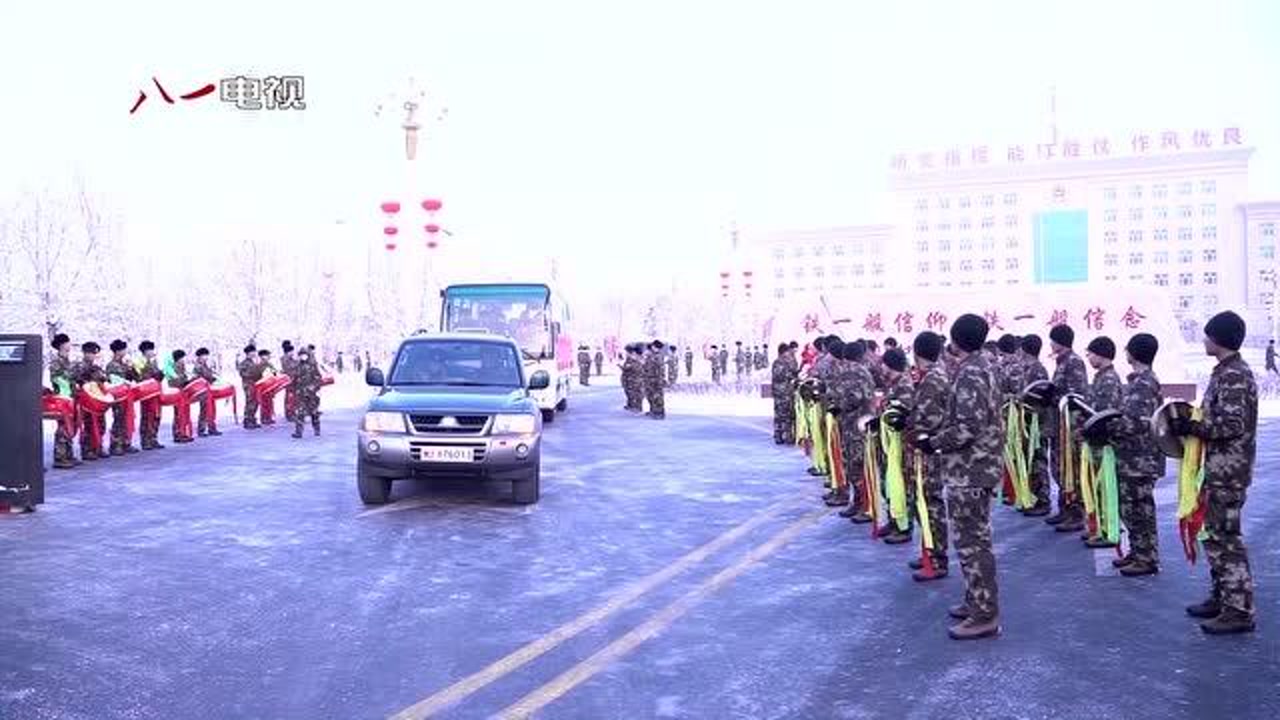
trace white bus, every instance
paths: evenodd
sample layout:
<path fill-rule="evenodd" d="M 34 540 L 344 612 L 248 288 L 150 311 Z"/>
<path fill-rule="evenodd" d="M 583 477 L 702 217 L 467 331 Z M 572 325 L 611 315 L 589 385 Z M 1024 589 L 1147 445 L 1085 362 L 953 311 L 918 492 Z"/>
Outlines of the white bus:
<path fill-rule="evenodd" d="M 442 332 L 485 332 L 513 338 L 521 350 L 528 375 L 537 370 L 545 370 L 551 377 L 549 388 L 532 392 L 546 422 L 552 421 L 556 411 L 566 411 L 575 362 L 574 344 L 567 329 L 570 319 L 568 307 L 547 284 L 535 283 L 477 283 L 448 285 L 442 292 L 442 314 L 440 328 Z"/>

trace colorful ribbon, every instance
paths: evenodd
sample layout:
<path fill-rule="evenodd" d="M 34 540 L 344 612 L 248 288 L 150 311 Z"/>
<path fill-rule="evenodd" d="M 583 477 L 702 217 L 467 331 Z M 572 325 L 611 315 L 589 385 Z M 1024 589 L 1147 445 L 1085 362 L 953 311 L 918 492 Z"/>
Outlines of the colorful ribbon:
<path fill-rule="evenodd" d="M 1186 557 L 1193 566 L 1197 559 L 1197 545 L 1203 526 L 1207 503 L 1204 494 L 1204 472 L 1205 444 L 1200 438 L 1189 436 L 1183 439 L 1183 454 L 1179 465 L 1178 484 L 1178 508 L 1177 513 L 1180 538 Z M 1196 408 L 1192 413 L 1192 420 L 1199 421 L 1203 418 L 1203 410 Z"/>
<path fill-rule="evenodd" d="M 890 428 L 887 424 L 881 423 L 878 441 L 885 456 L 885 477 L 886 493 L 889 503 L 889 513 L 899 530 L 905 532 L 910 526 L 909 511 L 903 465 L 903 446 L 901 433 Z"/>

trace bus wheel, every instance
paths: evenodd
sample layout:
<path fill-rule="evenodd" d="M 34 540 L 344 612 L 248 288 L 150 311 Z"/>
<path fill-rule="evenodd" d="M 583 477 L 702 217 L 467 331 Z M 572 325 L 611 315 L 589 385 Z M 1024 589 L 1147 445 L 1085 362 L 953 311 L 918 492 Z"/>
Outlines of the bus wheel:
<path fill-rule="evenodd" d="M 560 400 L 557 404 L 555 408 L 557 412 L 563 412 L 567 411 L 568 405 L 568 399 L 567 397 Z"/>
<path fill-rule="evenodd" d="M 549 410 L 544 408 L 541 412 L 544 423 L 550 423 L 554 421 L 555 417 L 555 413 L 554 409 Z"/>

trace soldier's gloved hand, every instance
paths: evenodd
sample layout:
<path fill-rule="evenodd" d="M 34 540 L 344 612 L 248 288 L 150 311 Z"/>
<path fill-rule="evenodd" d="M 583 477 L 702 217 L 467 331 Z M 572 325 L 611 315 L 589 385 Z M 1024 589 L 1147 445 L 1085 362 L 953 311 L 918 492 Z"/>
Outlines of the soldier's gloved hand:
<path fill-rule="evenodd" d="M 902 431 L 907 425 L 907 418 L 906 414 L 898 411 L 890 410 L 882 415 L 881 420 L 892 429 L 896 431 Z"/>
<path fill-rule="evenodd" d="M 879 417 L 872 417 L 867 422 L 866 428 L 868 432 L 878 434 L 880 430 L 881 421 Z"/>
<path fill-rule="evenodd" d="M 913 441 L 913 445 L 921 452 L 927 455 L 937 454 L 938 450 L 934 447 L 930 438 L 927 434 L 921 433 L 916 436 Z"/>
<path fill-rule="evenodd" d="M 1109 424 L 1105 423 L 1098 423 L 1088 426 L 1080 432 L 1084 441 L 1094 446 L 1099 446 L 1107 443 L 1110 437 Z"/>
<path fill-rule="evenodd" d="M 1174 418 L 1170 421 L 1170 428 L 1173 433 L 1181 437 L 1194 436 L 1199 436 L 1202 431 L 1202 424 L 1188 417 L 1179 416 Z"/>

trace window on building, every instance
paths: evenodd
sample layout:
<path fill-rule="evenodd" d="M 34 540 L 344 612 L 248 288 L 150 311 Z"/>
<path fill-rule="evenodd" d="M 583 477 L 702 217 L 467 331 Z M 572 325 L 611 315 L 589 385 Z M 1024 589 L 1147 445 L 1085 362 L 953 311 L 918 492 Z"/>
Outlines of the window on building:
<path fill-rule="evenodd" d="M 961 196 L 958 201 L 958 207 L 962 209 L 966 209 L 970 208 L 971 204 L 970 198 L 967 196 Z"/>
<path fill-rule="evenodd" d="M 1201 193 L 1206 194 L 1212 194 L 1216 193 L 1216 180 L 1205 180 L 1201 182 Z"/>
<path fill-rule="evenodd" d="M 1273 223 L 1264 223 L 1259 226 L 1261 236 L 1265 238 L 1275 237 L 1276 233 L 1276 225 Z"/>
<path fill-rule="evenodd" d="M 1107 253 L 1104 257 L 1104 266 L 1110 267 L 1117 266 L 1119 261 L 1119 256 L 1115 253 Z"/>
<path fill-rule="evenodd" d="M 1136 230 L 1130 230 L 1129 235 L 1129 243 L 1141 243 L 1143 240 L 1143 231 L 1135 229 Z"/>
<path fill-rule="evenodd" d="M 944 196 L 938 199 L 938 207 L 941 209 L 949 209 L 950 205 L 950 199 Z"/>
<path fill-rule="evenodd" d="M 917 211 L 924 211 L 928 209 L 928 201 L 926 198 L 922 197 L 917 199 L 915 206 Z"/>
<path fill-rule="evenodd" d="M 1007 271 L 1015 271 L 1019 269 L 1019 259 L 1011 257 L 1012 258 L 1006 258 L 1005 267 Z"/>
<path fill-rule="evenodd" d="M 825 268 L 822 266 L 815 266 L 812 271 L 812 276 L 815 278 L 823 278 L 825 275 Z"/>
<path fill-rule="evenodd" d="M 1274 300 L 1275 296 L 1273 292 L 1262 292 L 1259 296 L 1259 304 L 1264 307 L 1271 308 L 1275 307 Z"/>
<path fill-rule="evenodd" d="M 953 284 L 949 277 L 945 277 L 939 281 L 938 286 L 941 287 L 952 287 Z"/>
<path fill-rule="evenodd" d="M 917 223 L 916 228 L 918 232 L 927 232 L 929 227 L 927 222 L 921 221 Z"/>
<path fill-rule="evenodd" d="M 1192 305 L 1193 300 L 1193 296 L 1185 295 L 1180 295 L 1178 303 L 1180 310 L 1188 310 Z"/>
<path fill-rule="evenodd" d="M 865 266 L 859 263 L 852 266 L 853 271 L 853 275 L 859 277 L 863 276 L 865 272 Z"/>
<path fill-rule="evenodd" d="M 804 269 L 800 267 L 794 268 L 793 275 L 795 279 L 801 279 L 805 277 Z"/>
<path fill-rule="evenodd" d="M 1109 274 L 1104 277 L 1105 282 L 1112 283 L 1118 281 L 1118 275 L 1114 274 Z"/>
<path fill-rule="evenodd" d="M 984 236 L 982 243 L 982 250 L 987 253 L 993 252 L 995 248 L 995 238 L 991 236 Z"/>
<path fill-rule="evenodd" d="M 1142 273 L 1131 273 L 1128 277 L 1128 281 L 1135 283 L 1142 283 L 1145 279 L 1145 275 Z"/>
<path fill-rule="evenodd" d="M 1130 187 L 1129 194 L 1130 199 L 1136 200 L 1140 200 L 1143 195 L 1143 189 L 1141 185 L 1135 185 Z"/>
<path fill-rule="evenodd" d="M 1144 254 L 1141 252 L 1134 252 L 1129 254 L 1129 265 L 1133 266 L 1140 265 L 1144 264 Z"/>
<path fill-rule="evenodd" d="M 1214 311 L 1219 308 L 1218 301 L 1218 296 L 1214 294 L 1209 294 L 1202 297 L 1202 301 L 1205 309 L 1208 311 Z"/>
<path fill-rule="evenodd" d="M 1217 261 L 1217 253 L 1216 248 L 1205 248 L 1202 253 L 1202 258 L 1205 263 L 1213 263 Z"/>
<path fill-rule="evenodd" d="M 1203 274 L 1203 280 L 1204 284 L 1209 285 L 1216 285 L 1218 281 L 1218 273 L 1215 271 L 1208 271 Z"/>
<path fill-rule="evenodd" d="M 1139 207 L 1130 208 L 1129 215 L 1129 219 L 1134 222 L 1138 222 L 1142 221 L 1143 217 L 1143 208 Z"/>
<path fill-rule="evenodd" d="M 785 256 L 785 249 L 781 247 L 775 247 L 772 253 L 774 260 L 783 260 Z"/>
<path fill-rule="evenodd" d="M 1211 218 L 1216 216 L 1216 204 L 1203 204 L 1201 207 L 1201 218 Z"/>
<path fill-rule="evenodd" d="M 1276 256 L 1276 247 L 1272 244 L 1268 244 L 1260 246 L 1259 251 L 1262 258 L 1267 259 L 1274 259 Z"/>
<path fill-rule="evenodd" d="M 1015 236 L 1006 236 L 1005 246 L 1007 250 L 1017 250 L 1019 246 L 1019 239 Z"/>
<path fill-rule="evenodd" d="M 959 283 L 961 287 L 972 287 L 974 283 L 969 279 L 964 279 Z"/>
<path fill-rule="evenodd" d="M 783 279 L 785 274 L 784 268 L 779 267 L 774 269 L 774 275 L 775 279 Z"/>
<path fill-rule="evenodd" d="M 1005 218 L 1005 226 L 1008 228 L 1012 228 L 1018 225 L 1018 215 L 1007 215 Z"/>
<path fill-rule="evenodd" d="M 941 232 L 944 231 L 950 231 L 951 227 L 950 223 L 946 221 L 941 221 L 936 227 L 937 230 Z"/>
<path fill-rule="evenodd" d="M 1154 230 L 1153 239 L 1158 242 L 1167 242 L 1169 238 L 1168 228 L 1158 228 Z"/>
<path fill-rule="evenodd" d="M 852 251 L 855 256 L 860 256 L 864 254 L 865 247 L 863 241 L 855 241 L 852 245 Z"/>
<path fill-rule="evenodd" d="M 996 284 L 996 279 L 992 276 L 988 275 L 984 276 L 983 283 L 984 286 L 992 286 Z"/>
<path fill-rule="evenodd" d="M 1193 262 L 1194 256 L 1192 251 L 1188 249 L 1184 249 L 1179 252 L 1179 262 L 1182 264 L 1189 264 Z"/>
<path fill-rule="evenodd" d="M 1190 195 L 1192 191 L 1193 184 L 1189 181 L 1179 183 L 1178 187 L 1178 191 L 1179 195 Z"/>
<path fill-rule="evenodd" d="M 964 259 L 959 262 L 959 267 L 961 272 L 973 272 L 973 264 L 972 260 L 968 259 Z"/>
<path fill-rule="evenodd" d="M 959 242 L 959 251 L 965 253 L 973 252 L 974 244 L 972 238 L 962 238 Z"/>
<path fill-rule="evenodd" d="M 981 260 L 981 266 L 982 270 L 987 272 L 991 272 L 995 271 L 996 267 L 996 262 L 994 258 L 987 257 Z"/>
<path fill-rule="evenodd" d="M 841 244 L 837 244 L 832 247 L 833 255 L 838 256 L 844 256 L 846 251 L 845 245 Z"/>
<path fill-rule="evenodd" d="M 1179 217 L 1183 219 L 1190 219 L 1193 215 L 1193 210 L 1192 206 L 1188 205 L 1179 206 Z"/>
<path fill-rule="evenodd" d="M 1187 273 L 1179 273 L 1179 285 L 1184 286 L 1188 286 L 1192 285 L 1193 281 L 1193 273 L 1185 272 Z"/>
<path fill-rule="evenodd" d="M 1178 240 L 1181 242 L 1187 242 L 1191 241 L 1193 237 L 1192 228 L 1188 227 L 1183 227 L 1178 229 Z"/>
<path fill-rule="evenodd" d="M 1210 225 L 1206 225 L 1201 229 L 1202 240 L 1209 241 L 1213 241 L 1217 239 L 1217 230 L 1216 226 Z"/>
<path fill-rule="evenodd" d="M 885 268 L 882 263 L 874 263 L 872 266 L 872 274 L 876 276 L 881 276 L 884 274 Z"/>
<path fill-rule="evenodd" d="M 1167 197 L 1168 191 L 1168 186 L 1162 183 L 1153 185 L 1152 190 L 1152 197 L 1159 199 Z"/>
<path fill-rule="evenodd" d="M 939 239 L 938 242 L 938 252 L 951 252 L 951 243 L 950 239 Z"/>
<path fill-rule="evenodd" d="M 921 239 L 916 241 L 916 249 L 918 253 L 927 253 L 929 250 L 929 243 L 927 239 Z"/>
<path fill-rule="evenodd" d="M 1169 254 L 1168 256 L 1168 251 L 1155 251 L 1153 258 L 1155 264 L 1160 265 L 1168 264 Z"/>
<path fill-rule="evenodd" d="M 1104 221 L 1108 223 L 1113 223 L 1117 221 L 1118 217 L 1118 209 L 1111 208 L 1104 210 Z"/>
<path fill-rule="evenodd" d="M 991 208 L 994 203 L 994 195 L 984 195 L 982 198 L 982 207 L 987 208 Z"/>
<path fill-rule="evenodd" d="M 1113 201 L 1117 199 L 1117 190 L 1114 186 L 1105 188 L 1103 193 L 1106 200 Z"/>
<path fill-rule="evenodd" d="M 1104 242 L 1107 244 L 1116 244 L 1118 241 L 1118 232 L 1114 230 L 1108 230 L 1104 232 Z"/>
<path fill-rule="evenodd" d="M 1004 206 L 1013 206 L 1017 204 L 1017 195 L 1014 193 L 1006 193 L 1003 198 Z"/>
<path fill-rule="evenodd" d="M 1153 281 L 1156 286 L 1167 287 L 1169 283 L 1169 277 L 1167 273 L 1156 273 L 1153 277 Z"/>
<path fill-rule="evenodd" d="M 942 260 L 938 262 L 938 269 L 939 273 L 945 274 L 951 272 L 951 262 L 948 260 Z"/>
<path fill-rule="evenodd" d="M 981 227 L 985 229 L 989 229 L 994 227 L 994 217 L 991 216 L 987 216 L 982 219 L 981 223 Z"/>
<path fill-rule="evenodd" d="M 804 256 L 805 252 L 803 246 L 796 246 L 793 250 L 793 257 L 799 258 Z"/>
<path fill-rule="evenodd" d="M 917 263 L 917 272 L 921 274 L 928 274 L 930 270 L 930 263 L 926 261 L 922 261 Z"/>
<path fill-rule="evenodd" d="M 1169 213 L 1168 206 L 1161 205 L 1154 208 L 1154 215 L 1156 219 L 1160 220 L 1164 220 L 1168 219 Z"/>
<path fill-rule="evenodd" d="M 971 219 L 968 217 L 964 217 L 958 221 L 957 225 L 960 230 L 969 230 L 971 227 Z"/>
<path fill-rule="evenodd" d="M 825 246 L 821 245 L 817 245 L 812 248 L 812 253 L 814 257 L 818 258 L 822 257 L 825 253 Z"/>

